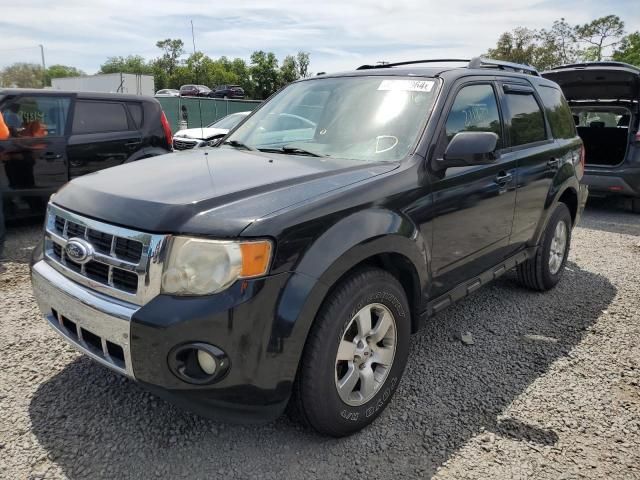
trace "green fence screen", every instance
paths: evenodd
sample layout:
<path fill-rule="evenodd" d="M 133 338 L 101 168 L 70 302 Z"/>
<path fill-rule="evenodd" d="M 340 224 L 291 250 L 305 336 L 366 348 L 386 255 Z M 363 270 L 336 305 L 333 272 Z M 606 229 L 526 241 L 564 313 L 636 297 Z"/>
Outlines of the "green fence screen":
<path fill-rule="evenodd" d="M 229 100 L 208 98 L 182 97 L 158 97 L 157 99 L 160 103 L 171 126 L 173 133 L 182 128 L 193 128 L 204 127 L 225 116 L 232 113 L 244 111 L 253 111 L 262 101 L 246 100 Z"/>

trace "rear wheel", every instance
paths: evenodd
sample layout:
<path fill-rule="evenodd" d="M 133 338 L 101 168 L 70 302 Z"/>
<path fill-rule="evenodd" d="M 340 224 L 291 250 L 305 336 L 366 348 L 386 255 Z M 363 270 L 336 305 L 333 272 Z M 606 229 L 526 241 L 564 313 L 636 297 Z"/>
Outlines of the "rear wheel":
<path fill-rule="evenodd" d="M 325 301 L 309 335 L 299 370 L 294 391 L 293 405 L 303 421 L 321 433 L 338 437 L 348 435 L 361 429 L 373 421 L 386 407 L 398 385 L 406 364 L 409 349 L 410 327 L 410 311 L 404 290 L 395 278 L 385 271 L 377 269 L 366 269 L 355 273 L 340 283 Z"/>
<path fill-rule="evenodd" d="M 551 289 L 558 283 L 564 270 L 570 247 L 572 219 L 568 207 L 563 203 L 558 203 L 555 208 L 546 226 L 542 241 L 535 256 L 531 258 L 517 267 L 518 281 L 528 288 L 543 291 Z"/>

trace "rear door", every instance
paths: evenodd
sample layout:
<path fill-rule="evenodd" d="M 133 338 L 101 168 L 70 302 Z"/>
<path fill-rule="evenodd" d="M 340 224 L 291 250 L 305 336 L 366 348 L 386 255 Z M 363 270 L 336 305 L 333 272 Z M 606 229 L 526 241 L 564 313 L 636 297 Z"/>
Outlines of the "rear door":
<path fill-rule="evenodd" d="M 68 180 L 66 150 L 66 137 L 69 126 L 69 115 L 73 97 L 41 94 L 25 94 L 5 98 L 0 109 L 10 132 L 10 138 L 0 141 L 0 188 L 7 199 L 4 205 L 8 216 L 16 218 L 40 212 L 46 203 L 48 197 Z"/>
<path fill-rule="evenodd" d="M 508 255 L 515 204 L 515 174 L 516 164 L 513 158 L 501 156 L 497 161 L 489 165 L 449 168 L 443 173 L 437 174 L 432 183 L 434 203 L 432 269 L 434 277 L 433 296 L 437 296 L 495 266 Z M 435 158 L 441 158 L 449 142 L 455 134 L 464 131 L 487 131 L 496 133 L 500 137 L 499 152 L 504 148 L 502 116 L 496 93 L 496 85 L 492 80 L 468 82 L 459 86 L 445 111 L 448 111 L 435 151 Z"/>
<path fill-rule="evenodd" d="M 67 151 L 69 162 L 70 177 L 73 178 L 102 169 L 122 164 L 142 146 L 142 134 L 134 119 L 129 113 L 124 102 L 78 99 L 75 105 L 72 128 L 72 134 L 69 139 Z"/>
<path fill-rule="evenodd" d="M 562 151 L 555 146 L 550 129 L 546 121 L 541 100 L 531 84 L 515 83 L 511 79 L 500 83 L 501 100 L 505 117 L 506 135 L 508 146 L 505 157 L 517 163 L 517 188 L 516 211 L 511 242 L 515 250 L 523 248 L 533 236 L 544 211 L 549 192 L 554 178 L 562 162 Z"/>

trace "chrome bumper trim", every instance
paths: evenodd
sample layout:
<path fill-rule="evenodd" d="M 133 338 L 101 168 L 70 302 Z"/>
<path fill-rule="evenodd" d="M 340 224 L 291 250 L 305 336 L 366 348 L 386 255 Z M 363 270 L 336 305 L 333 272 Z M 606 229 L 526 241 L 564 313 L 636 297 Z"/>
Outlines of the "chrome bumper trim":
<path fill-rule="evenodd" d="M 103 365 L 130 378 L 134 378 L 131 360 L 130 343 L 130 320 L 140 306 L 135 305 L 91 291 L 73 282 L 53 268 L 42 259 L 32 267 L 32 283 L 34 295 L 41 311 L 50 326 L 64 339 L 75 348 Z M 111 355 L 108 344 L 114 344 L 123 350 L 123 362 Z M 100 338 L 100 348 L 95 347 L 95 343 L 90 343 L 83 338 L 84 331 Z M 63 318 L 76 324 L 76 332 L 69 330 L 63 323 Z"/>

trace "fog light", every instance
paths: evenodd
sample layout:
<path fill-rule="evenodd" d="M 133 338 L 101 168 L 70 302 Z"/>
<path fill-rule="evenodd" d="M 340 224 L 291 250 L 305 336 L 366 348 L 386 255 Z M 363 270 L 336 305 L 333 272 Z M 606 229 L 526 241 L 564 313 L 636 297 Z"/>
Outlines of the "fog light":
<path fill-rule="evenodd" d="M 169 352 L 168 359 L 168 365 L 173 374 L 185 382 L 198 385 L 205 385 L 214 383 L 222 379 L 228 371 L 230 366 L 229 360 L 225 352 L 216 346 L 207 343 L 199 342 L 193 342 L 176 346 Z"/>
<path fill-rule="evenodd" d="M 197 357 L 198 363 L 201 369 L 208 375 L 212 375 L 216 372 L 217 366 L 215 358 L 209 353 L 206 351 L 198 349 L 197 353 Z"/>

